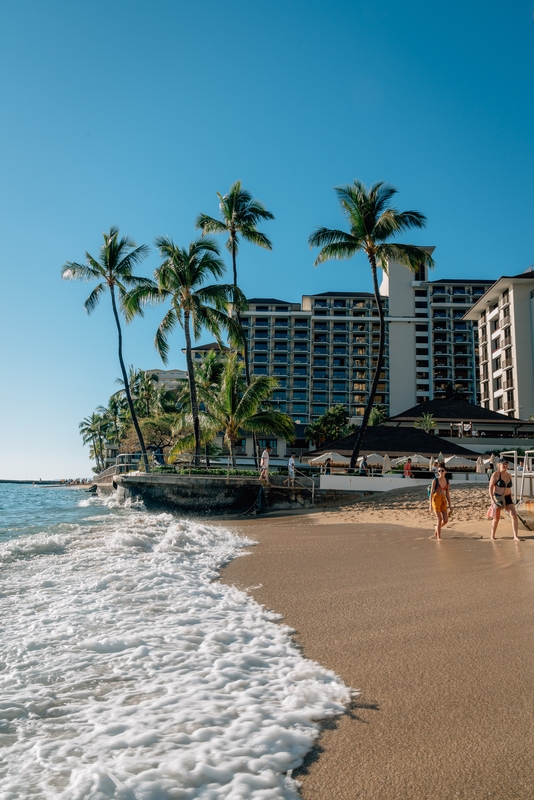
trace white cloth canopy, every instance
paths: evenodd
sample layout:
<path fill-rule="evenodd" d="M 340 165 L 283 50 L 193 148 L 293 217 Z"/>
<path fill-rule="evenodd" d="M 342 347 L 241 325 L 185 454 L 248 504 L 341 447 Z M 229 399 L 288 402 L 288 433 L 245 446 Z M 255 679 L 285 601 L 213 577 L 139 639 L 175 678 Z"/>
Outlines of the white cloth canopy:
<path fill-rule="evenodd" d="M 446 464 L 448 468 L 457 467 L 475 467 L 475 461 L 458 456 L 455 455 L 450 457 L 445 460 L 445 464 Z"/>
<path fill-rule="evenodd" d="M 384 461 L 384 457 L 378 454 L 374 453 L 367 456 L 366 459 L 367 463 L 371 466 L 382 465 Z M 358 464 L 362 464 L 361 463 L 363 459 L 363 456 L 358 458 Z"/>
<path fill-rule="evenodd" d="M 476 472 L 479 474 L 484 474 L 486 470 L 485 469 L 484 462 L 482 458 L 482 456 L 479 456 L 476 463 Z"/>
<path fill-rule="evenodd" d="M 412 461 L 412 465 L 423 466 L 428 466 L 429 464 L 429 459 L 426 457 L 419 454 L 415 454 L 411 456 L 410 457 Z"/>
<path fill-rule="evenodd" d="M 387 453 L 384 457 L 383 464 L 383 473 L 386 473 L 391 471 L 391 462 L 388 454 Z"/>
<path fill-rule="evenodd" d="M 331 460 L 332 464 L 339 464 L 346 465 L 350 464 L 350 459 L 339 454 L 335 452 L 327 452 L 313 459 L 308 460 L 310 464 L 325 464 L 327 460 Z"/>
<path fill-rule="evenodd" d="M 429 471 L 433 471 L 435 466 L 435 460 L 433 456 L 431 456 L 428 467 Z"/>
<path fill-rule="evenodd" d="M 444 456 L 442 452 L 440 451 L 438 455 L 438 462 L 444 462 Z"/>

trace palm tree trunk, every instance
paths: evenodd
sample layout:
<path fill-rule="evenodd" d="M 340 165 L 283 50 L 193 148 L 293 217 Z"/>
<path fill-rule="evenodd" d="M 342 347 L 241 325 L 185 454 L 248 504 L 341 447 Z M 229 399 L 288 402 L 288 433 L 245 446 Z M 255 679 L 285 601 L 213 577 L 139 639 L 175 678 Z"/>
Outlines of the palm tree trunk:
<path fill-rule="evenodd" d="M 382 369 L 385 343 L 385 322 L 383 309 L 379 291 L 377 276 L 377 266 L 374 256 L 368 256 L 371 266 L 373 281 L 374 295 L 379 314 L 379 349 L 376 368 L 367 404 L 351 458 L 350 464 L 350 468 L 354 469 L 356 465 L 366 428 L 367 428 L 369 417 L 374 401 Z"/>
<path fill-rule="evenodd" d="M 120 365 L 123 377 L 125 391 L 133 423 L 138 439 L 146 472 L 150 471 L 144 440 L 139 425 L 131 396 L 129 383 L 123 358 L 122 349 L 122 332 L 114 292 L 114 287 L 112 284 L 110 287 L 113 311 L 118 331 L 118 353 Z"/>
<path fill-rule="evenodd" d="M 198 403 L 191 350 L 190 315 L 189 311 L 184 311 L 184 330 L 186 342 L 186 359 L 189 383 L 191 410 L 193 421 L 195 444 L 194 465 L 198 466 L 200 462 L 200 431 Z"/>
<path fill-rule="evenodd" d="M 248 343 L 246 338 L 244 335 L 243 340 L 244 344 L 243 348 L 243 352 L 245 367 L 246 385 L 250 387 L 251 379 L 249 362 Z M 235 234 L 231 233 L 230 235 L 232 247 L 232 255 L 233 275 L 234 279 L 233 283 L 235 288 L 238 286 L 237 281 L 236 247 L 235 244 Z M 256 434 L 254 431 L 252 435 L 253 444 L 254 458 L 256 469 L 259 469 L 259 464 L 257 438 Z M 238 310 L 236 314 L 236 319 L 239 325 L 241 325 L 241 320 L 239 312 Z"/>
<path fill-rule="evenodd" d="M 235 444 L 233 440 L 231 439 L 229 443 L 230 447 L 230 457 L 232 468 L 236 469 L 236 461 Z"/>
<path fill-rule="evenodd" d="M 205 447 L 205 454 L 206 466 L 209 470 L 210 466 L 209 449 L 209 442 L 206 442 Z"/>

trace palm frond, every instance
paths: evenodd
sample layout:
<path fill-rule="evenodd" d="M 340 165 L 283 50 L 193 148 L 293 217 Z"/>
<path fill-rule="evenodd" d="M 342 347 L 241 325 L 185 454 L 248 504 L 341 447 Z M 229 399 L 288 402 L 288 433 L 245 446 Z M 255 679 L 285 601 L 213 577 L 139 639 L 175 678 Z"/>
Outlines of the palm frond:
<path fill-rule="evenodd" d="M 241 233 L 244 239 L 250 243 L 251 243 L 269 250 L 272 250 L 272 242 L 262 233 L 256 230 L 254 227 L 244 226 L 241 229 Z"/>
<path fill-rule="evenodd" d="M 86 264 L 80 264 L 76 262 L 66 262 L 62 269 L 61 278 L 67 280 L 81 280 L 88 281 L 96 278 L 97 279 L 103 277 L 103 269 L 98 270 L 91 266 Z"/>
<path fill-rule="evenodd" d="M 414 245 L 390 243 L 388 244 L 384 243 L 377 246 L 376 251 L 376 259 L 387 273 L 388 262 L 396 261 L 415 272 L 423 264 L 430 268 L 434 267 L 434 261 L 431 255 L 423 249 Z"/>
<path fill-rule="evenodd" d="M 168 337 L 172 332 L 178 321 L 176 315 L 175 309 L 172 308 L 168 310 L 158 328 L 155 337 L 154 344 L 164 364 L 168 364 L 168 351 L 169 353 Z"/>
<path fill-rule="evenodd" d="M 94 288 L 85 302 L 84 307 L 88 314 L 92 313 L 98 304 L 102 294 L 106 288 L 106 283 L 100 283 Z"/>
<path fill-rule="evenodd" d="M 222 222 L 202 213 L 197 216 L 195 223 L 195 227 L 202 230 L 204 234 L 221 234 L 227 232 L 227 226 Z"/>

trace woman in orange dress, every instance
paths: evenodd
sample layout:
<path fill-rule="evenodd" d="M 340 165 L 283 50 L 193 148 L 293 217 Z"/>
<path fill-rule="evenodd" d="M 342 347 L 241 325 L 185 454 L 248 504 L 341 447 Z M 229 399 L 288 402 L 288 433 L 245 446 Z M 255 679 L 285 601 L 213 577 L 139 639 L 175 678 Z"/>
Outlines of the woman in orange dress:
<path fill-rule="evenodd" d="M 447 524 L 448 520 L 447 506 L 450 514 L 452 512 L 449 483 L 446 477 L 446 468 L 444 463 L 438 463 L 438 477 L 434 479 L 431 485 L 431 489 L 429 501 L 429 510 L 434 512 L 436 519 L 436 525 L 434 533 L 432 537 L 441 540 L 441 531 L 443 526 Z"/>

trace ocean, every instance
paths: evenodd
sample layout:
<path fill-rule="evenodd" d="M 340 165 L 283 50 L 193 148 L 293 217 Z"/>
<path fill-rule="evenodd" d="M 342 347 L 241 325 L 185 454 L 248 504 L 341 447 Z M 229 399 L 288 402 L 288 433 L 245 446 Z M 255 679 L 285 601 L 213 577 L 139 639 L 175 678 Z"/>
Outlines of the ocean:
<path fill-rule="evenodd" d="M 298 785 L 291 776 L 318 736 L 318 720 L 343 712 L 350 691 L 335 674 L 304 658 L 291 641 L 290 630 L 245 593 L 218 581 L 218 567 L 243 553 L 251 542 L 239 537 L 228 525 L 148 511 L 140 504 L 121 507 L 113 497 L 104 500 L 80 491 L 0 483 L 0 800 L 193 800 L 298 799 Z"/>

